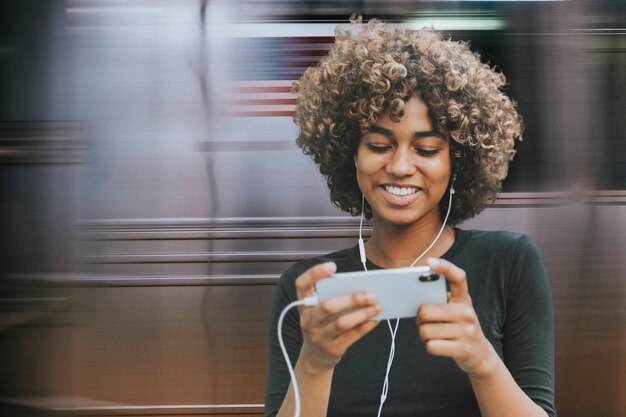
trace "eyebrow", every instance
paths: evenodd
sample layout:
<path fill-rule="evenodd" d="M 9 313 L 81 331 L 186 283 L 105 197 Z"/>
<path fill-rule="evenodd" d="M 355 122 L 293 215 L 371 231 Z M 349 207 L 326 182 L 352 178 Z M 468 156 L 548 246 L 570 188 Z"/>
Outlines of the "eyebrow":
<path fill-rule="evenodd" d="M 417 131 L 413 133 L 413 138 L 420 138 L 435 137 L 447 142 L 447 138 L 442 132 L 434 130 L 429 130 L 427 131 Z M 388 137 L 395 140 L 396 139 L 395 135 L 392 130 L 385 128 L 381 126 L 374 125 L 369 128 L 368 131 L 374 133 L 378 133 Z"/>

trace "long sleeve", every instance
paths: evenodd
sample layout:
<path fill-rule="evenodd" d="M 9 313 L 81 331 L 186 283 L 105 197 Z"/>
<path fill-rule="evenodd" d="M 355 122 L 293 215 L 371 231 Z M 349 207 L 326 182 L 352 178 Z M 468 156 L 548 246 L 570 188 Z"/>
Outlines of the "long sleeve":
<path fill-rule="evenodd" d="M 553 306 L 547 271 L 544 266 L 540 252 L 532 240 L 522 234 L 517 240 L 510 278 L 508 283 L 506 309 L 503 336 L 503 355 L 507 367 L 522 390 L 552 417 L 556 415 L 554 404 L 554 343 Z"/>
<path fill-rule="evenodd" d="M 283 274 L 276 288 L 274 298 L 270 312 L 268 377 L 265 396 L 265 416 L 275 416 L 279 411 L 290 383 L 290 376 L 278 340 L 277 329 L 278 319 L 282 311 L 288 304 L 296 299 L 294 283 L 299 273 L 300 268 L 292 267 Z M 302 335 L 299 322 L 299 316 L 297 308 L 293 308 L 285 317 L 282 331 L 283 339 L 293 367 L 297 361 L 302 343 Z"/>

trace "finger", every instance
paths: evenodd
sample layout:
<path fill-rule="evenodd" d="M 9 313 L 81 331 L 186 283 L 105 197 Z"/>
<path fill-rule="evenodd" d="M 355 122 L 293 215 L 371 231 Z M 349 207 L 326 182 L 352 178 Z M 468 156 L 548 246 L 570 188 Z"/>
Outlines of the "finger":
<path fill-rule="evenodd" d="M 298 299 L 302 299 L 306 297 L 314 295 L 315 293 L 314 287 L 315 283 L 322 279 L 329 277 L 336 271 L 336 264 L 333 262 L 325 262 L 312 267 L 306 271 L 297 278 L 295 283 Z"/>
<path fill-rule="evenodd" d="M 326 315 L 333 315 L 353 307 L 363 307 L 373 305 L 375 302 L 375 294 L 370 292 L 355 292 L 351 293 L 332 297 L 320 303 L 320 310 Z"/>
<path fill-rule="evenodd" d="M 420 325 L 419 330 L 419 334 L 421 339 L 426 342 L 427 341 L 437 339 L 446 339 L 450 340 L 461 339 L 470 339 L 474 337 L 476 333 L 476 325 L 469 323 L 430 323 Z"/>
<path fill-rule="evenodd" d="M 471 323 L 476 321 L 476 315 L 475 311 L 471 305 L 464 303 L 452 303 L 444 305 L 438 304 L 425 304 L 420 307 L 417 314 L 417 319 L 419 326 L 425 323 L 446 322 L 460 322 Z"/>
<path fill-rule="evenodd" d="M 335 338 L 342 334 L 346 333 L 366 322 L 372 319 L 382 311 L 382 306 L 378 304 L 371 306 L 362 308 L 342 314 L 325 324 L 323 329 L 322 334 L 330 338 Z"/>
<path fill-rule="evenodd" d="M 369 320 L 340 335 L 333 341 L 333 345 L 340 349 L 344 351 L 357 341 L 376 327 L 380 322 L 375 320 Z"/>
<path fill-rule="evenodd" d="M 450 284 L 450 301 L 455 300 L 471 300 L 469 293 L 466 274 L 464 270 L 460 268 L 448 261 L 438 258 L 430 258 L 427 262 L 430 268 L 435 272 L 444 274 L 447 278 Z"/>
<path fill-rule="evenodd" d="M 438 356 L 443 356 L 455 358 L 462 357 L 467 354 L 469 349 L 468 344 L 457 340 L 452 340 L 434 339 L 426 342 L 425 345 L 427 351 L 432 354 Z"/>
<path fill-rule="evenodd" d="M 355 293 L 346 294 L 329 298 L 321 303 L 316 307 L 307 309 L 308 316 L 307 323 L 317 326 L 320 323 L 325 323 L 331 321 L 333 316 L 351 308 L 359 308 L 371 306 L 375 304 L 375 296 L 373 293 L 363 292 L 353 292 Z"/>

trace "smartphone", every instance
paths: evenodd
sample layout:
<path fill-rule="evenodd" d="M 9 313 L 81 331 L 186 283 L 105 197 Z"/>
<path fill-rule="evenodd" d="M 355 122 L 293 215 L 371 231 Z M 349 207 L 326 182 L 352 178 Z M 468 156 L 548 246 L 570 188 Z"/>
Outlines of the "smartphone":
<path fill-rule="evenodd" d="M 328 278 L 316 282 L 316 291 L 320 302 L 335 296 L 361 291 L 370 292 L 376 294 L 376 302 L 384 307 L 382 312 L 372 319 L 377 320 L 395 318 L 416 317 L 418 308 L 423 304 L 445 304 L 447 300 L 447 288 L 445 275 L 433 272 L 429 267 L 412 267 L 406 268 L 383 269 L 370 271 L 338 273 Z M 345 310 L 342 314 L 350 310 Z"/>

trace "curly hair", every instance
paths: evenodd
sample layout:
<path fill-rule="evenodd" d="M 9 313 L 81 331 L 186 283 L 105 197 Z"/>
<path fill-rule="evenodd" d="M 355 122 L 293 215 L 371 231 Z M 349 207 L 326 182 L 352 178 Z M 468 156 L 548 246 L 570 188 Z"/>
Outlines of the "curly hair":
<path fill-rule="evenodd" d="M 329 187 L 332 202 L 341 209 L 353 215 L 361 214 L 361 192 L 358 186 L 353 158 L 362 136 L 384 112 L 395 122 L 403 116 L 406 103 L 414 95 L 420 96 L 428 106 L 433 125 L 448 135 L 456 178 L 455 196 L 447 224 L 455 225 L 480 213 L 488 202 L 495 199 L 508 172 L 508 165 L 515 153 L 514 142 L 521 139 L 523 125 L 514 103 L 500 90 L 506 83 L 505 77 L 480 61 L 480 55 L 471 52 L 467 44 L 446 39 L 432 29 L 414 31 L 393 27 L 377 20 L 366 23 L 353 21 L 349 30 L 335 29 L 335 43 L 328 55 L 317 66 L 308 68 L 292 88 L 298 97 L 293 121 L 300 128 L 296 144 L 317 163 Z M 445 195 L 439 208 L 443 216 L 447 210 Z M 366 203 L 365 214 L 367 218 L 373 217 L 371 208 Z"/>

